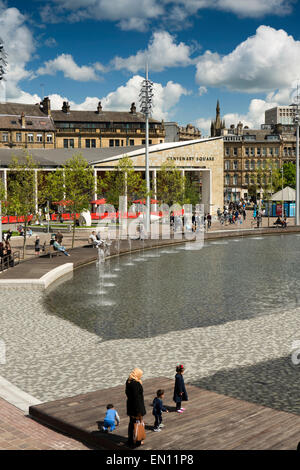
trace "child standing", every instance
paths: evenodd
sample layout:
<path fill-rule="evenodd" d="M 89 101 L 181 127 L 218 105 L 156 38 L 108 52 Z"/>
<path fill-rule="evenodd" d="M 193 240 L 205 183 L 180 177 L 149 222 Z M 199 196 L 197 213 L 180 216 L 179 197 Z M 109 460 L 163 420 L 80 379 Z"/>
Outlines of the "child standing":
<path fill-rule="evenodd" d="M 102 427 L 103 431 L 109 432 L 109 427 L 111 432 L 115 429 L 115 420 L 119 426 L 120 420 L 119 416 L 112 403 L 107 405 L 107 411 L 104 420 L 104 426 Z"/>
<path fill-rule="evenodd" d="M 186 410 L 182 406 L 182 401 L 188 401 L 188 396 L 185 387 L 183 376 L 184 370 L 184 366 L 179 364 L 176 368 L 175 382 L 173 399 L 176 404 L 176 412 L 181 413 Z"/>
<path fill-rule="evenodd" d="M 152 430 L 155 432 L 159 432 L 164 425 L 162 423 L 162 412 L 168 412 L 168 410 L 163 406 L 164 390 L 159 389 L 161 390 L 157 390 L 157 396 L 154 398 L 153 403 L 153 414 L 155 417 L 154 429 Z"/>

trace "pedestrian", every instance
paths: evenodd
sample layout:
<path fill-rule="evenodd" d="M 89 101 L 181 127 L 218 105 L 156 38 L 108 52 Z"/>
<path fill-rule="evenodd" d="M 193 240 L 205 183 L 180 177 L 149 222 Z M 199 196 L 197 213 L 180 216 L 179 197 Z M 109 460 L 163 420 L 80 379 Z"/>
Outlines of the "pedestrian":
<path fill-rule="evenodd" d="M 156 396 L 153 401 L 153 413 L 152 413 L 155 417 L 154 427 L 153 431 L 156 432 L 160 432 L 162 427 L 164 427 L 164 425 L 162 422 L 162 412 L 168 412 L 168 410 L 163 406 L 164 390 L 159 389 L 156 393 Z"/>
<path fill-rule="evenodd" d="M 144 398 L 142 382 L 141 377 L 142 379 L 143 372 L 140 368 L 134 368 L 131 372 L 126 382 L 126 387 L 125 391 L 127 398 L 127 414 L 130 419 L 128 429 L 128 445 L 131 447 L 140 445 L 144 443 L 143 440 L 134 442 L 134 426 L 137 421 L 142 421 L 142 417 L 146 415 L 146 411 L 144 402 Z"/>
<path fill-rule="evenodd" d="M 63 236 L 63 235 L 59 230 L 56 235 L 56 238 L 59 244 L 62 244 Z"/>
<path fill-rule="evenodd" d="M 117 423 L 117 427 L 118 426 L 120 422 L 120 418 L 116 410 L 115 409 L 113 404 L 108 404 L 107 407 L 107 411 L 104 420 L 104 424 L 102 428 L 103 431 L 108 432 L 110 429 L 111 433 L 115 428 L 115 423 Z"/>
<path fill-rule="evenodd" d="M 208 213 L 207 217 L 208 229 L 211 228 L 211 224 L 212 218 L 210 213 Z"/>
<path fill-rule="evenodd" d="M 184 366 L 179 364 L 176 368 L 175 382 L 174 389 L 174 394 L 173 399 L 176 404 L 176 412 L 181 413 L 182 413 L 186 410 L 182 406 L 182 401 L 188 401 L 188 396 L 186 391 L 183 377 L 184 371 Z"/>
<path fill-rule="evenodd" d="M 39 256 L 40 250 L 40 240 L 39 236 L 36 236 L 35 245 L 35 256 Z"/>

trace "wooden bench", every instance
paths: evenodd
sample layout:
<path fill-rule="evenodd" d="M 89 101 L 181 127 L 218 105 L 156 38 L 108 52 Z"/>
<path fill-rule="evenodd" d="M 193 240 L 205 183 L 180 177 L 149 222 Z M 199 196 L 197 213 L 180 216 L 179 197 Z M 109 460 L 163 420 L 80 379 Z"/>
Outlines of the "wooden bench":
<path fill-rule="evenodd" d="M 64 254 L 60 251 L 55 249 L 53 245 L 46 245 L 46 242 L 44 242 L 42 249 L 43 255 L 45 256 L 49 255 L 50 259 L 51 258 L 54 256 L 58 256 L 62 254 Z"/>

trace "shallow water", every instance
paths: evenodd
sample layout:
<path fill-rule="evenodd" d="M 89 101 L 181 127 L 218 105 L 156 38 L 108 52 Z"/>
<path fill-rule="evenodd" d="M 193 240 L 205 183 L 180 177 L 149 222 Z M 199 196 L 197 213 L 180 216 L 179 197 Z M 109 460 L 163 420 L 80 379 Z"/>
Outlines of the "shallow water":
<path fill-rule="evenodd" d="M 178 331 L 190 328 L 203 327 L 270 314 L 299 306 L 300 294 L 300 239 L 292 234 L 287 236 L 256 237 L 233 240 L 206 243 L 204 249 L 191 250 L 179 249 L 159 249 L 144 255 L 140 253 L 109 260 L 104 263 L 90 265 L 74 272 L 73 281 L 66 281 L 44 296 L 44 305 L 49 313 L 70 321 L 82 328 L 100 336 L 102 340 L 152 337 L 172 331 Z M 113 277 L 113 283 L 104 282 Z"/>

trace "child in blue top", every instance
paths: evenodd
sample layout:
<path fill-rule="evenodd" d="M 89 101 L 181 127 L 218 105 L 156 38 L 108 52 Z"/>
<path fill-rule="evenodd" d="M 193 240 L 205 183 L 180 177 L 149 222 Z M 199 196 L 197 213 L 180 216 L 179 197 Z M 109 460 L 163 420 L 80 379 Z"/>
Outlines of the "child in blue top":
<path fill-rule="evenodd" d="M 159 432 L 164 425 L 162 423 L 162 412 L 168 412 L 168 410 L 163 406 L 164 390 L 158 390 L 157 392 L 157 396 L 154 398 L 153 403 L 153 414 L 155 417 L 154 429 L 152 430 L 155 432 Z"/>
<path fill-rule="evenodd" d="M 109 431 L 109 427 L 111 432 L 112 431 L 115 429 L 115 420 L 119 426 L 120 420 L 119 416 L 112 403 L 107 405 L 107 411 L 104 420 L 104 425 L 102 429 L 107 432 Z"/>

